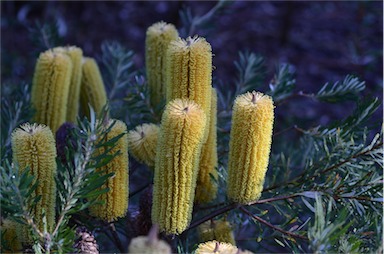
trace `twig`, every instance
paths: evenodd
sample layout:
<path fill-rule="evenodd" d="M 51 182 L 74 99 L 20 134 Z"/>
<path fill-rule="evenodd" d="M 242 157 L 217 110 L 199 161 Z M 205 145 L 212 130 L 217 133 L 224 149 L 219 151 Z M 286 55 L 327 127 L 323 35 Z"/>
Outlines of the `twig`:
<path fill-rule="evenodd" d="M 282 233 L 288 235 L 292 237 L 301 239 L 306 240 L 308 240 L 309 239 L 305 236 L 300 235 L 287 231 L 284 230 L 280 228 L 275 226 L 259 217 L 260 216 L 257 216 L 248 211 L 247 209 L 243 207 L 239 207 L 241 211 L 248 215 L 249 216 L 273 229 Z"/>
<path fill-rule="evenodd" d="M 125 253 L 126 252 L 125 248 L 120 240 L 120 239 L 116 231 L 116 229 L 114 223 L 110 223 L 109 226 L 109 228 L 111 232 L 116 245 L 121 253 Z"/>

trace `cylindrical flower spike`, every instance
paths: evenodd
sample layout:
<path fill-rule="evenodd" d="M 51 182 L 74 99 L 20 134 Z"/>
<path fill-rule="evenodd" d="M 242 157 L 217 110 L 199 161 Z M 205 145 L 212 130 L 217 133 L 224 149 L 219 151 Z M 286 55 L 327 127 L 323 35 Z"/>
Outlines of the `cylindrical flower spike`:
<path fill-rule="evenodd" d="M 253 253 L 247 250 L 242 250 L 231 244 L 223 242 L 215 241 L 209 241 L 198 245 L 197 250 L 196 248 L 195 254 L 246 254 L 251 254 Z"/>
<path fill-rule="evenodd" d="M 215 240 L 221 242 L 229 243 L 233 245 L 236 245 L 234 238 L 234 235 L 231 226 L 228 221 L 222 220 L 218 220 L 216 221 L 208 221 L 204 223 L 199 226 L 199 237 L 203 243 L 204 242 Z"/>
<path fill-rule="evenodd" d="M 195 201 L 197 203 L 207 203 L 215 199 L 217 192 L 217 182 L 218 174 L 216 168 L 218 164 L 217 147 L 217 132 L 216 128 L 217 122 L 217 95 L 216 90 L 212 87 L 211 100 L 211 110 L 209 124 L 208 129 L 209 127 L 208 139 L 203 145 L 200 161 L 198 178 L 197 181 Z"/>
<path fill-rule="evenodd" d="M 230 136 L 230 142 L 228 168 L 228 197 L 234 201 L 243 204 L 247 204 L 256 200 L 260 197 L 263 187 L 265 175 L 267 170 L 272 139 L 272 133 L 274 117 L 274 107 L 272 99 L 268 96 L 254 91 L 238 96 L 235 101 L 233 109 L 232 124 Z"/>
<path fill-rule="evenodd" d="M 188 100 L 177 99 L 168 103 L 163 114 L 161 128 L 158 142 L 155 167 L 152 215 L 153 224 L 158 224 L 161 231 L 165 231 L 168 234 L 180 234 L 186 229 L 190 222 L 191 218 L 200 156 L 202 144 L 202 140 L 205 132 L 206 122 L 206 117 L 203 111 L 195 102 Z"/>
<path fill-rule="evenodd" d="M 185 40 L 180 38 L 171 42 L 168 48 L 166 56 L 166 85 L 167 103 L 176 98 L 187 99 L 195 101 L 205 112 L 207 119 L 210 119 L 211 86 L 212 78 L 212 51 L 211 46 L 204 38 L 194 37 L 189 37 Z M 207 131 L 204 142 L 208 136 Z"/>
<path fill-rule="evenodd" d="M 35 122 L 49 126 L 54 133 L 66 119 L 67 108 L 67 104 L 72 72 L 72 61 L 66 54 L 60 53 L 53 50 L 48 50 L 42 53 L 41 53 L 37 61 L 34 74 L 31 95 L 31 102 L 36 111 L 34 118 Z"/>
<path fill-rule="evenodd" d="M 13 158 L 14 162 L 18 164 L 21 172 L 28 167 L 30 168 L 30 173 L 35 176 L 35 177 L 38 182 L 34 195 L 41 196 L 40 201 L 36 204 L 35 208 L 32 212 L 35 223 L 42 232 L 44 232 L 43 215 L 43 209 L 45 212 L 48 232 L 52 232 L 55 222 L 55 211 L 56 189 L 55 177 L 57 169 L 56 160 L 56 149 L 54 137 L 52 131 L 45 125 L 32 124 L 26 123 L 15 129 L 12 135 L 12 144 Z"/>
<path fill-rule="evenodd" d="M 104 187 L 110 188 L 108 192 L 100 195 L 97 199 L 106 202 L 103 204 L 95 204 L 90 207 L 90 213 L 94 216 L 109 222 L 125 216 L 128 208 L 128 193 L 129 189 L 128 174 L 129 173 L 128 168 L 129 164 L 128 157 L 128 143 L 126 135 L 127 131 L 127 128 L 124 122 L 117 119 L 113 125 L 114 120 L 109 120 L 105 127 L 106 129 L 110 128 L 109 132 L 106 135 L 103 140 L 106 142 L 124 133 L 124 135 L 118 139 L 115 145 L 108 153 L 112 155 L 118 152 L 120 153 L 105 165 L 95 170 L 105 171 L 105 173 L 114 173 L 114 176 L 108 179 Z M 100 147 L 98 153 L 104 153 L 106 148 Z M 113 124 L 112 128 L 109 127 Z"/>
<path fill-rule="evenodd" d="M 165 69 L 165 54 L 168 46 L 171 41 L 178 39 L 178 33 L 174 25 L 165 23 L 161 21 L 154 24 L 147 29 L 146 36 L 146 41 L 145 56 L 147 77 L 150 93 L 150 97 L 152 105 L 155 106 L 160 104 L 163 99 L 164 101 L 166 96 L 165 75 L 164 76 Z"/>
<path fill-rule="evenodd" d="M 64 53 L 69 56 L 72 62 L 72 72 L 67 106 L 66 121 L 76 123 L 76 119 L 78 115 L 79 108 L 80 88 L 81 84 L 82 68 L 82 61 L 83 53 L 81 49 L 77 47 L 73 46 L 66 47 L 59 47 L 52 49 L 56 52 Z"/>
<path fill-rule="evenodd" d="M 82 77 L 80 97 L 82 111 L 89 119 L 90 115 L 89 108 L 88 104 L 90 104 L 96 113 L 96 114 L 100 114 L 101 111 L 107 102 L 107 96 L 105 88 L 101 74 L 98 66 L 96 62 L 93 58 L 86 57 L 83 58 L 82 71 Z"/>
<path fill-rule="evenodd" d="M 139 161 L 144 163 L 150 167 L 154 167 L 155 163 L 156 149 L 159 131 L 160 127 L 154 124 L 143 124 L 138 126 L 133 130 L 129 131 L 128 135 L 128 139 L 129 151 L 132 156 Z"/>
<path fill-rule="evenodd" d="M 23 249 L 17 230 L 18 223 L 15 222 L 8 219 L 4 219 L 6 220 L 2 221 L 1 230 L 2 242 L 0 250 L 1 253 L 22 253 Z M 5 243 L 5 246 L 2 244 Z"/>
<path fill-rule="evenodd" d="M 156 253 L 161 254 L 171 254 L 172 252 L 171 248 L 168 243 L 162 240 L 158 239 L 158 227 L 156 226 L 152 226 L 147 236 L 139 236 L 132 239 L 128 249 L 128 253 L 137 254 L 135 253 L 148 254 Z"/>

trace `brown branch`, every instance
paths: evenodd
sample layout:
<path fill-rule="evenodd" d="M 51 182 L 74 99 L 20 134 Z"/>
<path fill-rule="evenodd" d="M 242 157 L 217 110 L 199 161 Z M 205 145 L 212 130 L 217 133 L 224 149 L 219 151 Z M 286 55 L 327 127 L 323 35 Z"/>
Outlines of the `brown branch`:
<path fill-rule="evenodd" d="M 242 211 L 249 216 L 273 229 L 282 233 L 286 235 L 288 235 L 292 237 L 301 239 L 306 240 L 308 240 L 309 239 L 305 236 L 300 235 L 287 231 L 284 230 L 280 228 L 275 226 L 259 217 L 253 214 L 243 207 L 240 207 L 241 212 Z"/>

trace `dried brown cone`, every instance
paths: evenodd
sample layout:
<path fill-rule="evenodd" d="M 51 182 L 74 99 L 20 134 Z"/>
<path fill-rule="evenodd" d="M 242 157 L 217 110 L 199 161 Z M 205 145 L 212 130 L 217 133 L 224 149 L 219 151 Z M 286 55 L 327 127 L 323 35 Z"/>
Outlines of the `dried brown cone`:
<path fill-rule="evenodd" d="M 78 227 L 76 231 L 77 238 L 73 247 L 78 250 L 79 253 L 95 254 L 99 254 L 98 245 L 95 239 L 95 238 L 90 231 L 89 231 L 84 227 Z"/>
<path fill-rule="evenodd" d="M 136 231 L 137 235 L 147 235 L 149 232 L 152 226 L 151 214 L 152 202 L 152 193 L 153 189 L 151 184 L 145 191 L 144 191 L 140 198 L 139 205 L 139 212 L 136 218 L 135 223 Z"/>

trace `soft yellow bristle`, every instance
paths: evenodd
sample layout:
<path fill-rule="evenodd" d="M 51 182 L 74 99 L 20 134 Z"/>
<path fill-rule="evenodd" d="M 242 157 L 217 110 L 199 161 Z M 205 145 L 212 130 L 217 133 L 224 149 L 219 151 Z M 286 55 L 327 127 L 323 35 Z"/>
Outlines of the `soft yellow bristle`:
<path fill-rule="evenodd" d="M 198 169 L 203 137 L 206 125 L 206 118 L 204 112 L 195 102 L 187 100 L 176 99 L 167 105 L 163 114 L 161 127 L 157 149 L 155 168 L 152 215 L 153 223 L 158 224 L 161 231 L 165 231 L 168 234 L 179 234 L 185 230 L 190 222 L 192 212 Z"/>
<path fill-rule="evenodd" d="M 178 38 L 178 33 L 174 25 L 163 22 L 157 22 L 151 26 L 147 29 L 146 38 L 146 46 L 145 50 L 146 64 L 146 69 L 147 77 L 150 93 L 150 97 L 152 105 L 155 106 L 159 105 L 165 99 L 166 95 L 165 76 L 165 54 L 170 42 Z"/>
<path fill-rule="evenodd" d="M 125 216 L 128 208 L 128 193 L 129 189 L 128 174 L 129 170 L 128 169 L 128 142 L 126 134 L 127 130 L 125 123 L 117 119 L 116 121 L 103 140 L 105 142 L 123 133 L 125 134 L 117 141 L 115 145 L 108 154 L 114 154 L 117 152 L 121 153 L 115 157 L 104 166 L 96 170 L 105 170 L 105 173 L 114 173 L 114 175 L 108 179 L 104 187 L 110 188 L 108 192 L 100 195 L 97 199 L 106 202 L 101 205 L 96 204 L 90 207 L 90 213 L 94 216 L 109 222 Z M 114 120 L 110 120 L 105 128 L 108 129 Z M 104 148 L 99 148 L 99 153 L 105 152 Z"/>
<path fill-rule="evenodd" d="M 217 147 L 217 132 L 216 128 L 217 122 L 217 95 L 216 90 L 212 87 L 211 100 L 211 107 L 210 114 L 208 139 L 203 145 L 200 161 L 199 168 L 199 172 L 197 182 L 196 191 L 195 202 L 200 204 L 209 202 L 216 198 L 217 190 L 217 184 L 218 174 L 216 168 L 218 164 Z"/>
<path fill-rule="evenodd" d="M 213 221 L 208 221 L 204 223 L 199 226 L 199 237 L 202 242 L 204 242 L 214 240 L 221 242 L 229 243 L 233 245 L 235 245 L 236 244 L 234 238 L 233 232 L 231 226 L 228 221 L 222 220 L 223 219 L 219 220 Z"/>
<path fill-rule="evenodd" d="M 255 201 L 260 197 L 263 187 L 265 175 L 267 170 L 272 139 L 272 134 L 274 115 L 274 106 L 271 97 L 254 91 L 239 96 L 236 98 L 233 109 L 232 126 L 230 136 L 230 143 L 228 167 L 228 197 L 234 201 L 242 204 L 246 204 Z"/>
<path fill-rule="evenodd" d="M 36 111 L 34 117 L 35 122 L 49 126 L 52 131 L 56 132 L 60 125 L 65 122 L 67 111 L 67 104 L 72 72 L 72 61 L 67 55 L 53 50 L 48 50 L 42 53 L 41 53 L 37 61 L 34 74 L 31 95 L 31 102 Z"/>
<path fill-rule="evenodd" d="M 154 124 L 143 124 L 138 126 L 133 130 L 129 131 L 128 135 L 128 139 L 129 151 L 132 156 L 139 161 L 142 162 L 151 167 L 153 167 L 155 164 L 156 149 L 160 127 Z"/>

